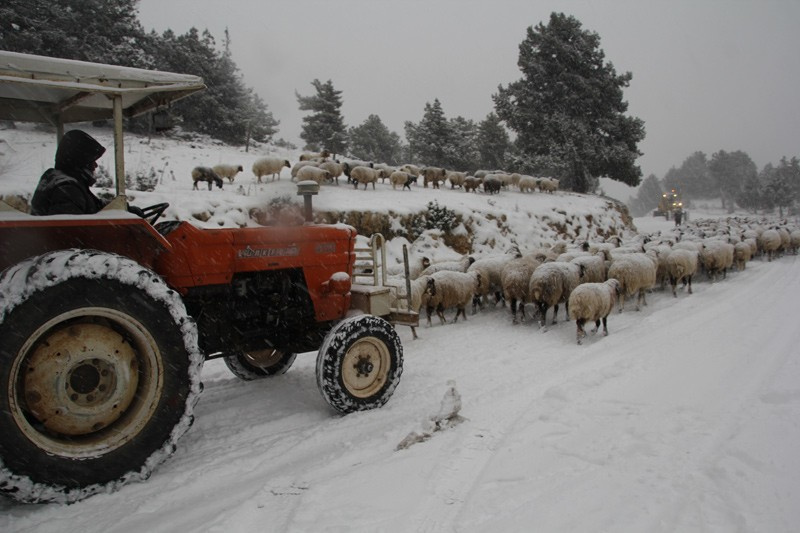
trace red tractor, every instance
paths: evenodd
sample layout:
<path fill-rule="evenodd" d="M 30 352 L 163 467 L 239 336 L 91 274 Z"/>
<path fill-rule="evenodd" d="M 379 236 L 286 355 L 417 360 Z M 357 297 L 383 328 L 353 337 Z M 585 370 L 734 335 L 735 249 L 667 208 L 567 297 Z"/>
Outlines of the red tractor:
<path fill-rule="evenodd" d="M 221 356 L 235 375 L 248 381 L 286 373 L 298 353 L 317 350 L 317 384 L 325 400 L 340 414 L 379 407 L 388 402 L 402 375 L 403 349 L 392 323 L 372 311 L 390 307 L 377 301 L 387 292 L 370 288 L 355 296 L 356 230 L 346 225 L 315 225 L 308 218 L 302 226 L 203 230 L 184 222 L 157 222 L 168 204 L 147 207 L 144 219 L 126 212 L 121 118 L 161 109 L 170 102 L 204 88 L 200 77 L 0 52 L 0 120 L 48 122 L 56 126 L 60 138 L 65 123 L 113 118 L 115 127 L 117 198 L 97 215 L 35 217 L 0 204 L 0 492 L 24 502 L 56 501 L 70 502 L 146 477 L 175 450 L 176 442 L 192 424 L 194 407 L 202 389 L 200 374 L 204 360 Z M 353 302 L 365 304 L 368 314 L 352 312 Z M 303 190 L 308 215 L 312 190 Z"/>

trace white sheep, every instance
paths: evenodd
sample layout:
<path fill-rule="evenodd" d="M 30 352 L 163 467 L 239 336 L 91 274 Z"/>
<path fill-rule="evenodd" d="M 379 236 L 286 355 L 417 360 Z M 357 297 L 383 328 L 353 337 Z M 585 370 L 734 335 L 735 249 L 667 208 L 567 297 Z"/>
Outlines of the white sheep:
<path fill-rule="evenodd" d="M 351 169 L 350 178 L 352 179 L 354 187 L 357 189 L 360 183 L 364 185 L 364 190 L 366 190 L 369 183 L 373 184 L 373 189 L 375 189 L 375 184 L 381 177 L 385 175 L 385 171 L 382 169 L 376 169 L 363 166 L 359 166 Z"/>
<path fill-rule="evenodd" d="M 437 272 L 444 271 L 449 271 L 466 272 L 471 264 L 475 261 L 474 257 L 468 255 L 464 255 L 460 259 L 451 261 L 443 261 L 432 263 L 422 271 L 420 275 L 431 275 Z"/>
<path fill-rule="evenodd" d="M 299 160 L 302 161 L 311 161 L 322 162 L 326 160 L 330 155 L 329 150 L 323 150 L 317 153 L 312 151 L 311 153 L 307 152 L 300 155 Z"/>
<path fill-rule="evenodd" d="M 538 180 L 532 176 L 524 175 L 519 178 L 517 185 L 520 191 L 521 192 L 534 192 L 538 185 Z"/>
<path fill-rule="evenodd" d="M 782 243 L 780 233 L 774 229 L 770 229 L 763 231 L 757 240 L 758 247 L 763 259 L 763 255 L 766 254 L 770 263 L 777 253 Z"/>
<path fill-rule="evenodd" d="M 198 166 L 192 170 L 191 174 L 193 181 L 193 189 L 198 190 L 198 184 L 200 181 L 204 181 L 208 183 L 208 190 L 212 191 L 212 184 L 216 184 L 218 188 L 222 189 L 223 185 L 222 179 L 214 172 L 212 168 L 202 166 Z"/>
<path fill-rule="evenodd" d="M 721 240 L 706 240 L 703 244 L 703 249 L 700 253 L 699 261 L 705 272 L 712 281 L 715 281 L 718 273 L 722 272 L 724 280 L 726 278 L 727 270 L 732 267 L 734 258 L 734 245 Z"/>
<path fill-rule="evenodd" d="M 233 182 L 235 177 L 238 173 L 243 171 L 243 167 L 240 165 L 219 164 L 213 167 L 214 172 L 219 176 L 223 178 L 227 178 L 231 184 Z"/>
<path fill-rule="evenodd" d="M 476 312 L 478 304 L 482 307 L 486 302 L 488 294 L 494 294 L 495 298 L 495 303 L 502 302 L 505 306 L 505 301 L 503 297 L 502 278 L 502 270 L 511 260 L 519 258 L 522 256 L 518 247 L 514 244 L 506 253 L 494 255 L 477 259 L 468 267 L 467 272 L 474 271 L 479 271 L 482 276 L 482 282 L 480 294 L 476 295 L 476 299 L 473 302 L 473 311 Z"/>
<path fill-rule="evenodd" d="M 410 164 L 403 164 L 398 170 L 408 173 L 412 176 L 417 177 L 420 175 L 421 171 L 420 167 L 416 165 Z"/>
<path fill-rule="evenodd" d="M 676 289 L 678 282 L 683 282 L 684 287 L 688 285 L 688 293 L 692 295 L 692 277 L 697 273 L 698 266 L 699 252 L 691 250 L 678 249 L 671 251 L 666 260 L 666 272 L 670 282 L 673 296 L 677 297 Z"/>
<path fill-rule="evenodd" d="M 321 168 L 313 166 L 305 166 L 298 171 L 297 176 L 298 181 L 312 180 L 321 185 L 322 183 L 331 179 L 331 173 Z"/>
<path fill-rule="evenodd" d="M 745 269 L 746 264 L 752 257 L 752 244 L 746 240 L 734 243 L 734 261 L 737 271 L 741 271 Z"/>
<path fill-rule="evenodd" d="M 636 305 L 636 310 L 640 311 L 640 303 L 647 306 L 645 292 L 655 286 L 658 259 L 655 253 L 629 253 L 615 258 L 608 270 L 608 279 L 613 278 L 618 280 L 620 284 L 620 300 L 619 311 L 623 312 L 625 297 L 638 293 Z"/>
<path fill-rule="evenodd" d="M 552 178 L 540 178 L 539 183 L 539 188 L 541 192 L 553 193 L 558 190 L 559 186 L 559 180 Z"/>
<path fill-rule="evenodd" d="M 395 171 L 389 176 L 389 180 L 392 186 L 392 188 L 396 190 L 396 186 L 400 185 L 402 190 L 406 188 L 410 190 L 410 184 L 416 181 L 416 176 L 412 176 L 410 173 L 403 171 Z"/>
<path fill-rule="evenodd" d="M 295 181 L 300 170 L 305 167 L 309 166 L 314 167 L 319 167 L 320 163 L 319 162 L 306 160 L 307 161 L 300 161 L 291 167 L 290 173 L 292 181 Z"/>
<path fill-rule="evenodd" d="M 540 327 L 546 327 L 546 314 L 550 306 L 554 308 L 551 325 L 557 323 L 558 304 L 562 302 L 566 304 L 565 318 L 569 319 L 569 297 L 572 292 L 582 281 L 584 274 L 583 266 L 573 263 L 553 262 L 542 264 L 534 270 L 529 281 L 529 295 L 530 302 L 536 304 L 540 317 Z"/>
<path fill-rule="evenodd" d="M 570 261 L 583 267 L 584 269 L 583 283 L 601 283 L 606 281 L 608 267 L 603 255 L 578 255 Z"/>
<path fill-rule="evenodd" d="M 252 170 L 253 174 L 257 177 L 257 180 L 260 184 L 262 176 L 271 176 L 274 182 L 276 175 L 280 180 L 280 174 L 283 167 L 291 168 L 291 163 L 287 160 L 277 158 L 267 157 L 265 158 L 260 158 L 253 163 Z"/>
<path fill-rule="evenodd" d="M 457 322 L 459 315 L 467 319 L 465 309 L 472 301 L 475 294 L 480 291 L 481 283 L 481 276 L 479 272 L 471 272 L 441 271 L 431 275 L 426 291 L 428 298 L 426 310 L 428 325 L 431 326 L 431 314 L 435 308 L 442 324 L 445 324 L 444 310 L 456 307 L 456 313 L 453 322 Z"/>
<path fill-rule="evenodd" d="M 381 169 L 385 172 L 380 178 L 382 183 L 385 183 L 385 179 L 390 177 L 392 173 L 396 171 L 396 168 L 386 164 L 382 163 L 374 163 L 373 168 L 377 169 Z"/>
<path fill-rule="evenodd" d="M 793 230 L 790 234 L 790 248 L 793 254 L 794 255 L 798 255 L 798 249 L 800 249 L 800 230 Z"/>
<path fill-rule="evenodd" d="M 343 173 L 344 169 L 342 164 L 336 161 L 332 161 L 328 160 L 330 161 L 325 161 L 319 164 L 319 168 L 321 168 L 329 172 L 333 181 L 339 186 L 339 178 Z"/>
<path fill-rule="evenodd" d="M 446 180 L 450 182 L 451 186 L 451 189 L 453 189 L 457 186 L 463 188 L 464 183 L 466 176 L 466 172 L 448 171 L 446 173 Z"/>
<path fill-rule="evenodd" d="M 426 167 L 419 170 L 423 178 L 424 187 L 427 188 L 430 182 L 435 189 L 440 188 L 440 183 L 445 180 L 446 170 L 438 167 Z"/>
<path fill-rule="evenodd" d="M 530 295 L 529 284 L 531 276 L 536 269 L 542 263 L 534 256 L 529 254 L 521 257 L 512 259 L 502 268 L 501 275 L 501 283 L 504 299 L 509 302 L 512 315 L 512 324 L 518 324 L 517 313 L 518 303 L 521 316 L 521 320 L 525 321 L 525 304 L 530 303 Z"/>
<path fill-rule="evenodd" d="M 620 290 L 619 281 L 613 278 L 601 283 L 584 283 L 575 288 L 568 299 L 569 315 L 576 323 L 577 329 L 576 333 L 577 343 L 582 345 L 582 340 L 586 335 L 584 324 L 588 321 L 595 321 L 595 326 L 592 330 L 593 334 L 597 332 L 602 321 L 604 336 L 608 336 L 607 319 L 615 304 Z"/>

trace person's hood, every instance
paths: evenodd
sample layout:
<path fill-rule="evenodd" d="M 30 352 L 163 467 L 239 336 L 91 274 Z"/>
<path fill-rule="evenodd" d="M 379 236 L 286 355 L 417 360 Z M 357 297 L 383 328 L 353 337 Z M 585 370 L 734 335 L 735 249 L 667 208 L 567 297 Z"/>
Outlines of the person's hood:
<path fill-rule="evenodd" d="M 87 167 L 101 157 L 105 153 L 105 148 L 97 141 L 86 133 L 80 130 L 70 130 L 64 134 L 58 146 L 55 157 L 55 168 L 64 171 L 82 169 Z"/>

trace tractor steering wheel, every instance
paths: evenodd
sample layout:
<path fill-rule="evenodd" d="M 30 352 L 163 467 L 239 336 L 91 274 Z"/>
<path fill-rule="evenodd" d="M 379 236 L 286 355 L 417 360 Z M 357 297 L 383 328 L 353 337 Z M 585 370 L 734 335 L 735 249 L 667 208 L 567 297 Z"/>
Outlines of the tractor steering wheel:
<path fill-rule="evenodd" d="M 171 204 L 164 202 L 166 203 L 160 203 L 149 206 L 142 209 L 142 218 L 146 219 L 151 225 L 155 225 L 155 224 L 169 206 Z"/>

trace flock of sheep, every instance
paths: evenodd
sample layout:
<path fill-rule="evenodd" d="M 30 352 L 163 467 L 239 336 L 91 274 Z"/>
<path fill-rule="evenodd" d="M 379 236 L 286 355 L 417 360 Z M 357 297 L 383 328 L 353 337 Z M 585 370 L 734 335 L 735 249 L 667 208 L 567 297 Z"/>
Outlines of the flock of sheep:
<path fill-rule="evenodd" d="M 432 263 L 425 257 L 412 258 L 410 267 L 411 287 L 410 307 L 417 312 L 426 311 L 428 327 L 435 311 L 442 324 L 446 324 L 445 311 L 455 309 L 454 323 L 461 315 L 466 321 L 466 309 L 471 303 L 474 315 L 494 298 L 493 305 L 509 303 L 513 324 L 518 322 L 518 311 L 524 321 L 526 305 L 533 307 L 541 327 L 546 330 L 548 310 L 553 308 L 550 324 L 556 324 L 559 304 L 565 304 L 565 319 L 576 320 L 578 345 L 586 335 L 584 324 L 594 322 L 593 334 L 603 325 L 603 336 L 608 334 L 607 319 L 616 305 L 623 312 L 626 297 L 636 296 L 636 310 L 646 303 L 646 293 L 657 288 L 665 289 L 668 282 L 675 298 L 679 283 L 691 294 L 693 278 L 701 274 L 713 283 L 720 275 L 724 280 L 729 269 L 743 270 L 747 262 L 756 257 L 769 261 L 782 254 L 791 253 L 796 255 L 800 246 L 800 230 L 786 223 L 774 224 L 751 218 L 730 218 L 726 220 L 699 220 L 675 229 L 670 233 L 636 237 L 624 242 L 616 237 L 597 243 L 568 244 L 564 241 L 531 249 L 523 254 L 517 245 L 505 253 L 478 258 L 464 255 L 459 261 Z M 391 284 L 401 288 L 405 286 L 401 280 L 392 278 Z"/>
<path fill-rule="evenodd" d="M 467 192 L 477 192 L 482 189 L 485 193 L 495 194 L 506 188 L 514 187 L 524 193 L 538 191 L 552 193 L 559 189 L 559 180 L 552 178 L 531 176 L 501 171 L 478 170 L 470 176 L 465 172 L 451 171 L 438 167 L 407 164 L 395 167 L 384 164 L 354 160 L 340 161 L 331 158 L 327 150 L 319 153 L 303 153 L 294 166 L 287 160 L 274 157 L 263 157 L 253 163 L 252 172 L 259 184 L 263 177 L 270 177 L 272 181 L 279 179 L 283 168 L 289 168 L 292 180 L 301 181 L 312 180 L 320 184 L 339 184 L 340 177 L 345 176 L 348 183 L 357 188 L 362 184 L 366 190 L 370 183 L 373 189 L 379 179 L 383 184 L 388 179 L 393 189 L 409 189 L 422 178 L 422 187 L 440 188 L 441 184 L 449 182 L 451 189 L 459 188 Z M 232 183 L 236 175 L 244 170 L 241 165 L 222 164 L 212 167 L 198 166 L 193 169 L 192 174 L 195 190 L 201 181 L 207 182 L 209 191 L 214 183 L 221 189 L 225 177 Z"/>

